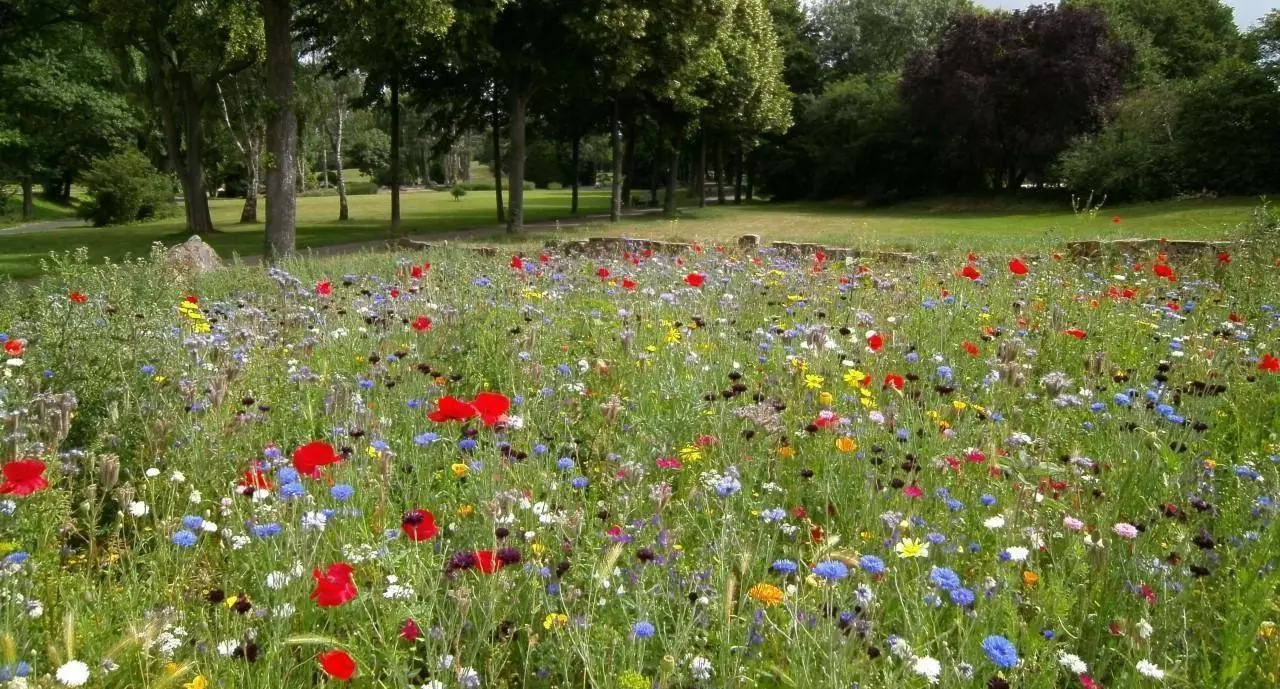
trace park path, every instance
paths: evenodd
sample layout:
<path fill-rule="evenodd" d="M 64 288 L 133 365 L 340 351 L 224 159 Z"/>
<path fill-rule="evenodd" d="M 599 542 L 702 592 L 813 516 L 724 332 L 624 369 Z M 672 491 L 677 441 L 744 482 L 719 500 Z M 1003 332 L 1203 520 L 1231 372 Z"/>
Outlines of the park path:
<path fill-rule="evenodd" d="M 397 239 L 385 238 L 373 240 L 299 249 L 298 254 L 304 257 L 326 257 L 346 255 L 371 250 L 385 250 L 396 248 Z M 402 239 L 426 242 L 457 241 L 468 241 L 507 236 L 504 224 L 495 224 L 488 226 L 456 231 L 409 235 Z M 575 216 L 568 220 L 556 220 L 525 223 L 524 234 L 536 234 L 582 227 L 609 219 L 609 213 Z M 623 210 L 623 218 L 645 216 L 664 212 L 662 208 Z M 261 262 L 261 255 L 238 256 L 242 264 L 256 265 Z"/>
<path fill-rule="evenodd" d="M 18 235 L 74 227 L 80 227 L 89 226 L 85 220 L 77 218 L 68 218 L 66 219 L 22 224 L 0 229 L 0 235 Z"/>

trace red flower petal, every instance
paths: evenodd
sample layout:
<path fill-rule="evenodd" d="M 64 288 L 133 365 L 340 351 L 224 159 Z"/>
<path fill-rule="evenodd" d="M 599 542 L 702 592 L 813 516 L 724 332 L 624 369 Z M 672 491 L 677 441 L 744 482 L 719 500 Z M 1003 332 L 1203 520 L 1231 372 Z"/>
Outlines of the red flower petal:
<path fill-rule="evenodd" d="M 437 535 L 438 531 L 433 514 L 429 510 L 421 509 L 416 509 L 404 515 L 401 526 L 402 532 L 412 541 L 426 541 Z"/>
<path fill-rule="evenodd" d="M 341 456 L 337 454 L 332 446 L 322 441 L 315 441 L 296 448 L 291 457 L 294 468 L 302 475 L 312 478 L 319 478 L 321 467 L 341 461 Z"/>
<path fill-rule="evenodd" d="M 37 459 L 25 459 L 7 462 L 2 469 L 5 480 L 0 486 L 0 494 L 19 496 L 26 496 L 49 487 L 48 481 L 42 476 L 46 468 L 45 463 Z"/>
<path fill-rule="evenodd" d="M 441 423 L 451 421 L 465 421 L 475 417 L 478 413 L 476 408 L 471 404 L 450 396 L 446 396 L 436 400 L 437 409 L 427 415 L 430 420 Z"/>
<path fill-rule="evenodd" d="M 356 664 L 353 658 L 343 650 L 332 650 L 320 655 L 318 659 L 324 672 L 331 677 L 343 681 L 348 681 L 354 676 L 356 669 Z"/>
<path fill-rule="evenodd" d="M 501 421 L 510 407 L 510 400 L 505 396 L 499 393 L 485 392 L 477 395 L 472 405 L 479 414 L 483 422 L 491 427 Z"/>
<path fill-rule="evenodd" d="M 1013 274 L 1021 276 L 1028 274 L 1028 268 L 1022 261 L 1017 258 L 1013 258 L 1008 265 L 1009 269 Z"/>
<path fill-rule="evenodd" d="M 1087 334 L 1083 331 L 1076 328 L 1072 328 L 1062 331 L 1066 334 L 1077 339 L 1083 340 L 1087 338 Z"/>
<path fill-rule="evenodd" d="M 704 276 L 698 273 L 690 273 L 685 277 L 684 281 L 689 285 L 693 287 L 700 287 L 704 284 L 705 278 Z"/>

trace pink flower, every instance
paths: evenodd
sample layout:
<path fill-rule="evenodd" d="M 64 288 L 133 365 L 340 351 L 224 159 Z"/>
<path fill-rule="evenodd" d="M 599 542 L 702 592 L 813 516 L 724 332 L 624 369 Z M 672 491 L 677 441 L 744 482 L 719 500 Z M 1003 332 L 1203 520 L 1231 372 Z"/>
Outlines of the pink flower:
<path fill-rule="evenodd" d="M 657 464 L 658 468 L 665 469 L 679 469 L 682 467 L 682 463 L 678 458 L 672 457 L 666 457 L 662 458 L 657 458 Z"/>
<path fill-rule="evenodd" d="M 1067 516 L 1064 517 L 1062 522 L 1064 527 L 1073 531 L 1078 531 L 1082 529 L 1085 523 L 1073 517 Z"/>
<path fill-rule="evenodd" d="M 1131 524 L 1124 522 L 1114 524 L 1113 529 L 1114 533 L 1121 538 L 1130 539 L 1136 538 L 1139 533 L 1137 527 Z"/>

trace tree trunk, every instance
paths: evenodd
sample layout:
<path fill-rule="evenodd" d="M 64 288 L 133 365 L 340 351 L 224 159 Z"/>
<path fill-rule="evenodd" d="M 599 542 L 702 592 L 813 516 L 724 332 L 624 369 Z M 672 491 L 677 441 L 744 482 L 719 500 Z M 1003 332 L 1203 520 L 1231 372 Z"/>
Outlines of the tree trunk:
<path fill-rule="evenodd" d="M 748 154 L 746 164 L 746 199 L 749 203 L 754 197 L 755 166 L 755 162 L 752 156 Z"/>
<path fill-rule="evenodd" d="M 493 162 L 493 174 L 495 182 L 497 221 L 501 223 L 505 222 L 504 200 L 503 196 L 502 177 L 501 132 L 498 122 L 498 118 L 495 112 L 492 124 Z"/>
<path fill-rule="evenodd" d="M 701 137 L 699 155 L 699 160 L 697 164 L 697 170 L 695 175 L 696 185 L 697 204 L 699 208 L 705 208 L 706 204 L 706 198 L 705 187 L 707 164 L 707 136 L 704 129 Z"/>
<path fill-rule="evenodd" d="M 304 113 L 298 110 L 295 115 L 294 163 L 296 168 L 294 180 L 297 193 L 303 193 L 306 189 L 306 181 L 304 171 L 304 160 L 302 154 L 306 122 Z M 292 0 L 273 0 L 277 2 L 292 2 Z"/>
<path fill-rule="evenodd" d="M 31 221 L 34 216 L 34 197 L 33 184 L 30 176 L 24 176 L 21 181 L 22 195 L 22 219 L 25 221 Z"/>
<path fill-rule="evenodd" d="M 296 192 L 298 120 L 294 110 L 294 82 L 293 75 L 295 60 L 291 28 L 293 0 L 261 0 L 266 44 L 266 94 L 271 102 L 267 125 L 267 145 L 270 163 L 266 176 L 267 199 L 264 253 L 267 261 L 273 261 L 293 253 L 296 245 Z"/>
<path fill-rule="evenodd" d="M 623 176 L 622 193 L 622 201 L 628 209 L 633 207 L 632 198 L 634 187 L 633 182 L 635 175 L 635 145 L 637 124 L 634 113 L 627 123 L 626 130 L 624 134 L 625 144 L 624 160 L 625 164 L 625 172 Z"/>
<path fill-rule="evenodd" d="M 734 164 L 734 204 L 738 205 L 742 203 L 743 181 L 743 160 L 740 149 L 735 155 Z"/>
<path fill-rule="evenodd" d="M 62 182 L 57 200 L 63 204 L 69 204 L 71 201 L 71 191 L 74 178 L 73 173 L 69 170 L 63 172 Z"/>
<path fill-rule="evenodd" d="M 340 203 L 339 221 L 347 221 L 349 217 L 349 207 L 344 173 L 343 148 L 345 109 L 340 107 L 337 113 L 337 129 L 335 143 L 335 162 L 337 174 L 337 186 Z"/>
<path fill-rule="evenodd" d="M 677 200 L 678 176 L 680 157 L 680 148 L 678 143 L 671 149 L 664 203 L 664 215 L 669 218 L 674 218 L 677 213 Z M 677 135 L 677 142 L 681 138 Z"/>
<path fill-rule="evenodd" d="M 185 125 L 186 148 L 183 174 L 185 203 L 187 211 L 187 231 L 192 234 L 207 234 L 214 231 L 211 219 L 203 172 L 203 152 L 202 109 L 192 89 L 188 85 L 183 105 Z"/>
<path fill-rule="evenodd" d="M 519 89 L 513 89 L 511 99 L 511 142 L 510 183 L 508 207 L 509 211 L 507 229 L 508 233 L 518 233 L 523 230 L 524 202 L 524 179 L 526 150 L 525 131 L 525 112 L 528 98 L 519 92 Z"/>
<path fill-rule="evenodd" d="M 245 196 L 245 200 L 239 224 L 252 224 L 258 221 L 257 211 L 258 207 L 258 189 L 260 182 L 259 177 L 260 173 L 258 164 L 255 156 L 253 160 L 246 161 L 248 165 L 248 179 Z M 268 248 L 271 241 L 268 240 Z"/>
<path fill-rule="evenodd" d="M 581 163 L 580 164 L 581 142 L 581 137 L 575 134 L 572 144 L 572 160 L 571 164 L 573 172 L 572 187 L 571 214 L 576 214 L 579 209 L 579 195 Z"/>
<path fill-rule="evenodd" d="M 716 183 L 717 203 L 723 206 L 726 202 L 726 197 L 724 180 L 725 176 L 724 145 L 722 141 L 717 143 L 716 156 Z"/>
<path fill-rule="evenodd" d="M 326 190 L 329 188 L 328 169 L 328 151 L 327 147 L 321 147 L 322 165 L 322 178 L 321 187 Z"/>
<path fill-rule="evenodd" d="M 610 125 L 610 137 L 612 161 L 611 199 L 610 210 L 610 222 L 618 222 L 621 216 L 622 194 L 622 181 L 623 165 L 620 135 L 619 108 L 615 100 Z"/>
<path fill-rule="evenodd" d="M 398 75 L 391 81 L 391 113 L 390 156 L 391 194 L 391 225 L 390 230 L 393 235 L 399 235 L 401 230 L 400 185 L 401 150 L 400 113 L 399 101 L 400 97 L 400 87 Z"/>

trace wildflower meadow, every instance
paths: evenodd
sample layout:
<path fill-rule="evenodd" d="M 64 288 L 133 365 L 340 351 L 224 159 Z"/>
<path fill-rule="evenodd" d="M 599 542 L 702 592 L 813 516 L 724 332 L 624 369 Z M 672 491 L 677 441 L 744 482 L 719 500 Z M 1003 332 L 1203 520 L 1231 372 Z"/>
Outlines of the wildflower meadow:
<path fill-rule="evenodd" d="M 13 687 L 617 687 L 621 689 L 716 687 L 1258 688 L 1280 684 L 1280 544 L 1274 524 L 1280 463 L 1280 270 L 1271 247 L 1241 245 L 1214 256 L 1129 255 L 1082 263 L 1060 255 L 945 254 L 905 264 L 699 245 L 676 257 L 638 249 L 585 258 L 538 251 L 492 257 L 456 250 L 287 261 L 269 270 L 235 267 L 177 282 L 148 260 L 101 266 L 67 255 L 36 285 L 9 285 L 0 304 L 4 459 L 0 501 L 0 684 Z"/>

